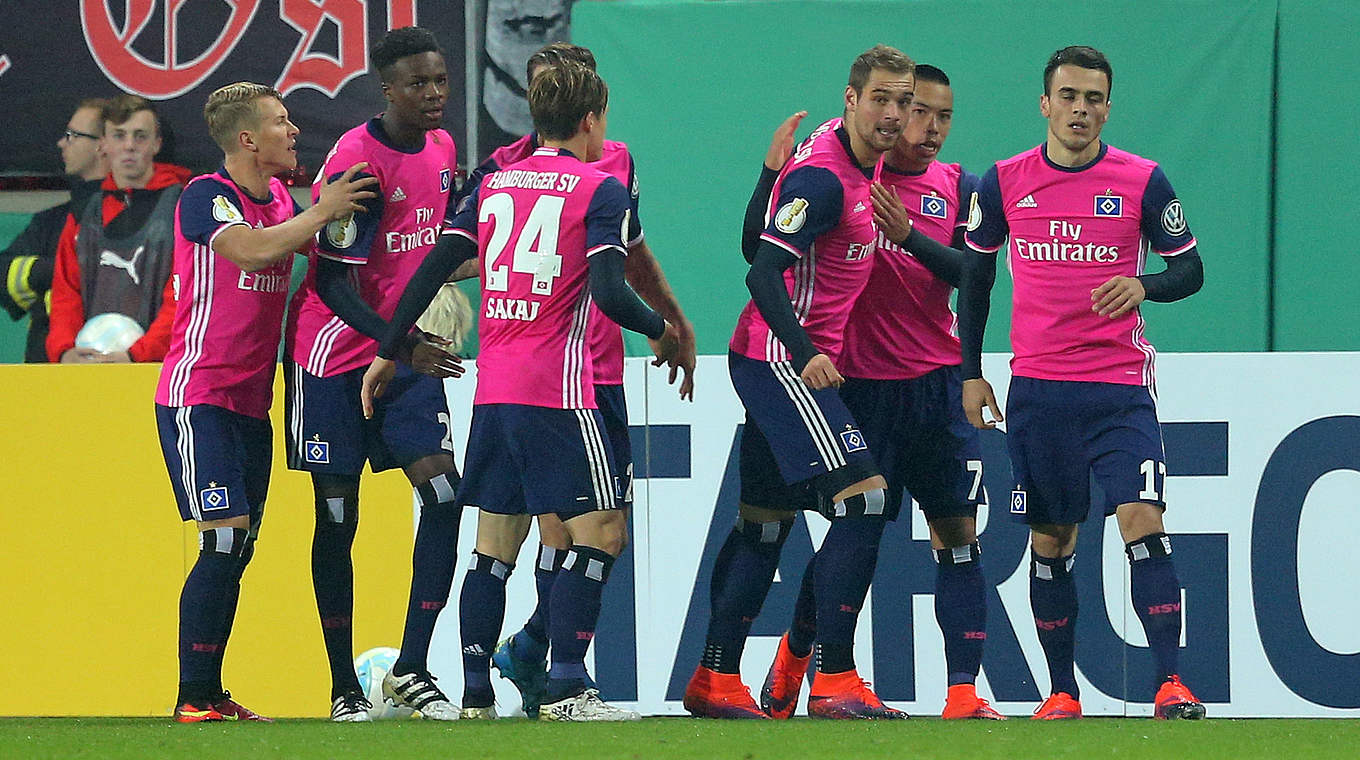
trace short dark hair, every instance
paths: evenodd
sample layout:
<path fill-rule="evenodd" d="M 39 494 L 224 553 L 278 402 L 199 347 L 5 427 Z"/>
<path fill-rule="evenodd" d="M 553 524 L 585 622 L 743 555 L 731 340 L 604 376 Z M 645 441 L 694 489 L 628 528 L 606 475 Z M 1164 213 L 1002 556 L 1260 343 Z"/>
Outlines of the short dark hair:
<path fill-rule="evenodd" d="M 857 57 L 851 66 L 848 83 L 857 93 L 862 91 L 874 69 L 884 70 L 897 74 L 906 75 L 912 73 L 914 66 L 912 59 L 898 49 L 882 44 L 877 44 Z"/>
<path fill-rule="evenodd" d="M 1110 62 L 1103 53 L 1096 49 L 1088 46 L 1070 46 L 1054 51 L 1044 69 L 1043 82 L 1045 95 L 1049 95 L 1053 73 L 1061 65 L 1073 65 L 1087 69 L 1103 71 L 1107 77 L 1107 87 L 1112 91 L 1112 68 Z"/>
<path fill-rule="evenodd" d="M 102 115 L 105 126 L 124 124 L 138 112 L 147 111 L 151 113 L 155 122 L 158 133 L 160 129 L 160 121 L 155 109 L 151 102 L 140 96 L 124 93 L 110 99 L 103 109 Z"/>
<path fill-rule="evenodd" d="M 602 114 L 607 107 L 608 95 L 607 86 L 595 71 L 579 63 L 565 62 L 543 70 L 530 83 L 527 97 L 535 128 L 541 138 L 567 140 L 574 136 L 582 119 L 589 113 Z"/>
<path fill-rule="evenodd" d="M 370 56 L 371 63 L 378 72 L 382 80 L 386 82 L 391 66 L 401 59 L 409 56 L 432 52 L 442 54 L 434 33 L 427 29 L 412 26 L 390 30 L 373 45 Z"/>
<path fill-rule="evenodd" d="M 917 82 L 932 82 L 946 86 L 950 86 L 950 80 L 943 70 L 935 66 L 928 64 L 916 64 L 914 68 L 914 77 Z"/>
<path fill-rule="evenodd" d="M 592 70 L 597 70 L 596 60 L 591 50 L 585 47 L 566 42 L 553 42 L 540 49 L 530 56 L 526 64 L 526 83 L 533 79 L 533 70 L 541 66 L 556 66 L 568 61 L 581 64 Z"/>

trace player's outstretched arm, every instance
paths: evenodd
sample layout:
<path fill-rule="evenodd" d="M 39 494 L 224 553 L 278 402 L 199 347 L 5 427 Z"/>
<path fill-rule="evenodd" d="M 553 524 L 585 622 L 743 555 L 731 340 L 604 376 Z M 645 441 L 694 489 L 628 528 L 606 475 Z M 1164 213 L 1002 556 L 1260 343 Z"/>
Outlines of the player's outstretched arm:
<path fill-rule="evenodd" d="M 668 383 L 674 385 L 678 373 L 682 373 L 679 392 L 682 399 L 693 400 L 693 376 L 697 360 L 696 338 L 692 324 L 685 316 L 656 258 L 646 242 L 642 240 L 629 247 L 629 253 L 625 261 L 624 273 L 628 283 L 642 300 L 675 328 L 679 345 L 669 364 L 670 369 Z"/>
<path fill-rule="evenodd" d="M 386 334 L 387 322 L 381 318 L 371 306 L 360 297 L 349 277 L 350 265 L 321 256 L 315 258 L 317 270 L 315 277 L 317 293 L 323 303 L 347 324 L 368 338 L 381 341 Z"/>
<path fill-rule="evenodd" d="M 372 176 L 357 178 L 353 176 L 367 167 L 367 162 L 361 162 L 350 167 L 339 177 L 325 185 L 316 204 L 289 220 L 275 226 L 256 229 L 244 224 L 237 224 L 221 232 L 213 241 L 213 250 L 245 271 L 256 271 L 272 265 L 307 245 L 314 235 L 328 223 L 348 218 L 351 214 L 364 211 L 363 201 L 377 196 L 370 188 L 378 181 Z"/>
<path fill-rule="evenodd" d="M 464 262 L 476 258 L 478 250 L 476 241 L 461 230 L 443 234 L 414 273 L 399 300 L 386 333 L 380 344 L 378 356 L 385 359 L 407 358 L 415 342 L 411 334 L 413 327 L 449 276 Z"/>

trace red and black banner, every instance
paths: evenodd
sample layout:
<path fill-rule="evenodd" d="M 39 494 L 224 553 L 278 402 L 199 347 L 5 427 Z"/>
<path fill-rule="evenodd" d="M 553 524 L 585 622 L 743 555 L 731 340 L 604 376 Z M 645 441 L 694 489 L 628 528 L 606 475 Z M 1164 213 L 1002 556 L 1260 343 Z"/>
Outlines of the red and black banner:
<path fill-rule="evenodd" d="M 292 120 L 300 128 L 299 157 L 304 168 L 315 169 L 339 134 L 382 110 L 383 101 L 376 75 L 368 73 L 368 49 L 387 29 L 416 24 L 433 30 L 444 49 L 451 85 L 444 123 L 459 145 L 460 160 L 466 152 L 464 10 L 460 0 L 3 0 L 0 4 L 0 93 L 5 104 L 5 128 L 0 129 L 0 174 L 60 174 L 62 167 L 56 142 L 79 100 L 131 92 L 154 101 L 169 137 L 167 159 L 197 170 L 208 170 L 220 163 L 220 153 L 208 137 L 201 110 L 208 94 L 219 86 L 242 80 L 271 84 L 282 92 Z"/>

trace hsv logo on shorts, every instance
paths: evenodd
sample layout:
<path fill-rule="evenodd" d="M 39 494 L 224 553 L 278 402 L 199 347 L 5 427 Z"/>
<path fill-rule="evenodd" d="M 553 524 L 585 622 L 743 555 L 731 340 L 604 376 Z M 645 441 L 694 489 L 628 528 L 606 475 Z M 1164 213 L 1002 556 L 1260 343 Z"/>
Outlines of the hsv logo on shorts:
<path fill-rule="evenodd" d="M 863 435 L 858 429 L 850 428 L 840 433 L 840 436 L 847 453 L 852 453 L 864 450 L 867 448 Z"/>
<path fill-rule="evenodd" d="M 1013 490 L 1011 494 L 1010 511 L 1013 514 L 1027 514 L 1027 495 L 1025 491 L 1021 490 Z"/>
<path fill-rule="evenodd" d="M 1122 205 L 1123 197 L 1115 195 L 1096 195 L 1094 198 L 1094 215 L 1097 217 L 1105 217 L 1118 218 L 1122 217 Z"/>
<path fill-rule="evenodd" d="M 217 486 L 214 481 L 209 488 L 202 489 L 200 492 L 200 501 L 203 512 L 229 509 L 229 504 L 228 488 L 221 486 Z"/>
<path fill-rule="evenodd" d="M 925 216 L 942 219 L 948 218 L 948 205 L 946 199 L 938 196 L 921 196 L 920 213 Z"/>
<path fill-rule="evenodd" d="M 316 464 L 329 464 L 329 442 L 319 440 L 315 435 L 313 440 L 305 442 L 304 454 L 304 458 L 307 463 Z"/>

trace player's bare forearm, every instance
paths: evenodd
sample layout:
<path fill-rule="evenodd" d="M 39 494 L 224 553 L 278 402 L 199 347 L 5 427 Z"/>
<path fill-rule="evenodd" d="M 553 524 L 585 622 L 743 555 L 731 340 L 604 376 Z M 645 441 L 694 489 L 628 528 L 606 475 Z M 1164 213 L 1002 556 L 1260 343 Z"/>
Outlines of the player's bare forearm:
<path fill-rule="evenodd" d="M 657 260 L 644 239 L 629 248 L 629 254 L 625 262 L 625 278 L 630 286 L 647 305 L 676 327 L 682 334 L 687 330 L 692 332 L 692 328 L 685 316 Z"/>
<path fill-rule="evenodd" d="M 697 362 L 697 351 L 696 338 L 692 323 L 686 318 L 655 257 L 645 241 L 641 241 L 631 247 L 625 263 L 625 278 L 641 299 L 675 328 L 679 346 L 667 362 L 670 368 L 669 382 L 674 384 L 678 372 L 682 373 L 680 392 L 681 397 L 693 401 L 693 375 Z"/>
<path fill-rule="evenodd" d="M 317 203 L 294 217 L 277 225 L 257 229 L 244 224 L 238 224 L 221 232 L 213 242 L 212 250 L 246 271 L 257 271 L 272 265 L 303 249 L 327 223 L 347 218 L 354 213 L 365 211 L 360 202 L 377 196 L 368 187 L 376 184 L 377 178 L 368 176 L 355 179 L 354 175 L 368 165 L 362 162 L 351 167 L 342 175 L 324 186 Z"/>

